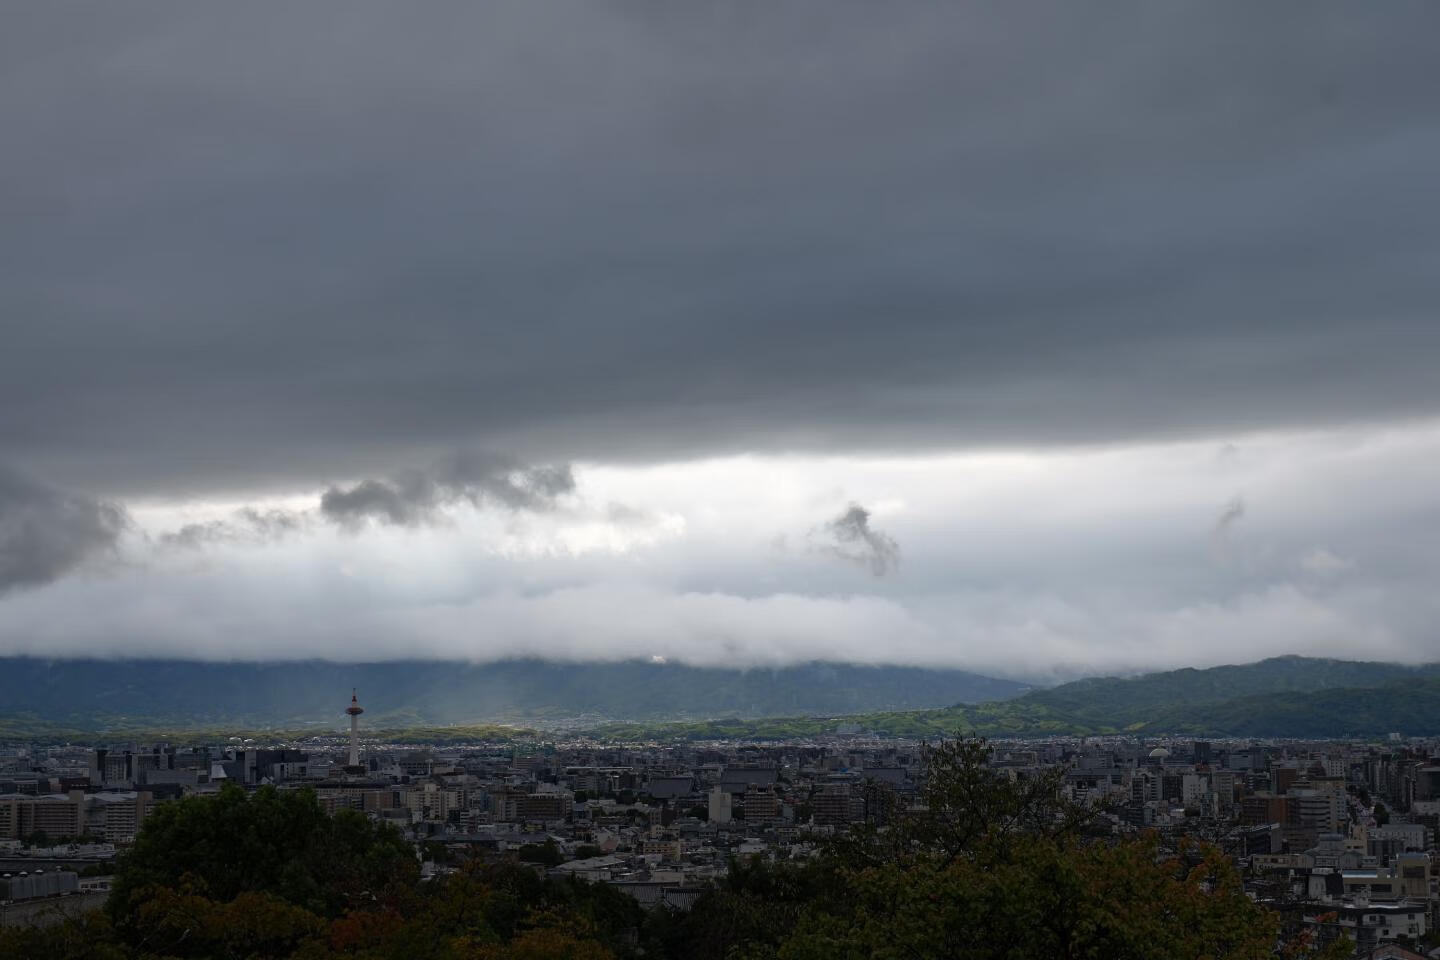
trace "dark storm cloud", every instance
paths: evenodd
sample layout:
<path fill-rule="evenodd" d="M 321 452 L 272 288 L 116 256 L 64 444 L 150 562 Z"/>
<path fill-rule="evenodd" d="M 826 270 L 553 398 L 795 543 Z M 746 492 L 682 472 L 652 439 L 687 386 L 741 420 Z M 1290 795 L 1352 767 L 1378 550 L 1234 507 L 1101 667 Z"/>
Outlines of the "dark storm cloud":
<path fill-rule="evenodd" d="M 423 469 L 408 469 L 386 479 L 366 478 L 347 486 L 330 486 L 320 494 L 316 509 L 300 509 L 241 507 L 228 517 L 187 524 L 175 530 L 162 533 L 155 539 L 164 547 L 195 548 L 236 543 L 268 543 L 310 528 L 318 518 L 352 529 L 371 521 L 390 525 L 413 526 L 434 521 L 444 509 L 464 502 L 476 508 L 498 508 L 539 512 L 554 509 L 560 498 L 575 491 L 575 482 L 571 465 L 523 465 L 505 456 L 464 450 L 440 458 Z M 644 517 L 635 511 L 631 521 Z"/>
<path fill-rule="evenodd" d="M 542 510 L 552 508 L 559 497 L 574 491 L 574 480 L 570 465 L 521 466 L 505 458 L 486 454 L 462 453 L 443 458 L 424 470 L 411 470 L 388 480 L 367 479 L 347 488 L 331 487 L 322 494 L 319 511 L 325 518 L 348 527 L 370 520 L 397 525 L 413 525 L 431 520 L 441 508 L 465 501 L 474 506 L 498 506 L 514 510 Z"/>
<path fill-rule="evenodd" d="M 0 455 L 57 484 L 121 495 L 307 486 L 474 444 L 513 451 L 528 462 L 670 458 L 738 450 L 898 449 L 1107 441 L 1436 414 L 1440 235 L 1440 113 L 1434 109 L 1440 5 L 1343 3 L 913 4 L 431 3 L 413 6 L 347 1 L 301 5 L 29 5 L 12 10 L 0 35 L 0 264 Z M 402 481 L 335 490 L 334 509 L 406 523 L 417 507 Z"/>
<path fill-rule="evenodd" d="M 0 465 L 0 594 L 17 587 L 41 585 L 62 576 L 93 556 L 113 548 L 127 525 L 127 517 L 122 507 L 88 499 L 39 484 Z"/>
<path fill-rule="evenodd" d="M 828 554 L 866 568 L 876 577 L 883 576 L 895 568 L 899 561 L 899 547 L 894 539 L 870 525 L 870 512 L 858 504 L 851 504 L 842 514 L 824 525 L 817 539 L 818 548 Z"/>
<path fill-rule="evenodd" d="M 342 523 L 357 523 L 372 518 L 399 525 L 415 523 L 417 508 L 406 494 L 390 483 L 376 480 L 365 480 L 347 489 L 330 488 L 321 497 L 321 510 L 328 517 Z M 422 506 L 427 512 L 434 504 L 428 500 Z"/>

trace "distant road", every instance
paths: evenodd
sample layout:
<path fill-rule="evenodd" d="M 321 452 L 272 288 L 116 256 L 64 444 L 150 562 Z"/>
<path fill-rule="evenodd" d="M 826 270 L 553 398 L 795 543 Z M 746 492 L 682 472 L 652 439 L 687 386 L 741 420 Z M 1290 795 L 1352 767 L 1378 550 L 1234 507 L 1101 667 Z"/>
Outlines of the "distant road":
<path fill-rule="evenodd" d="M 53 859 L 31 858 L 20 858 L 0 859 L 0 873 L 19 873 L 20 871 L 33 872 L 38 869 L 49 872 L 60 869 L 76 871 L 115 859 L 112 856 L 107 858 L 63 858 Z"/>

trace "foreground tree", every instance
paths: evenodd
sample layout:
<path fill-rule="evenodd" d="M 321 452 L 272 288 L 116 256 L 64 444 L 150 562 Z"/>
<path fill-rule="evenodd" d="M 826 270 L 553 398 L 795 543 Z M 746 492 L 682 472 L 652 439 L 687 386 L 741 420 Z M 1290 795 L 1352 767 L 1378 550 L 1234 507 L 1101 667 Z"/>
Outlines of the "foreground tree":
<path fill-rule="evenodd" d="M 1167 854 L 1153 836 L 1118 838 L 1092 836 L 1093 810 L 1062 801 L 1059 789 L 1063 772 L 1051 771 L 1029 778 L 1011 778 L 989 766 L 990 748 L 983 740 L 966 740 L 941 745 L 928 753 L 928 777 L 913 806 L 892 797 L 871 822 L 834 841 L 818 860 L 803 865 L 749 866 L 707 896 L 667 939 L 677 956 L 692 958 L 779 958 L 785 960 L 860 958 L 995 960 L 1017 957 L 1100 960 L 1347 958 L 1349 944 L 1318 948 L 1303 937 L 1282 943 L 1278 916 L 1246 897 L 1240 875 L 1216 849 L 1195 845 Z"/>
<path fill-rule="evenodd" d="M 127 960 L 134 955 L 118 943 L 107 917 L 98 912 L 51 926 L 0 925 L 0 960 L 33 960 L 40 957 L 46 960 Z"/>
<path fill-rule="evenodd" d="M 1246 897 L 1238 874 L 1225 859 L 1211 849 L 1195 865 L 1185 856 L 1163 856 L 1153 838 L 1110 844 L 1016 840 L 1004 857 L 988 850 L 953 858 L 918 856 L 907 861 L 856 870 L 847 875 L 851 895 L 845 912 L 805 910 L 795 932 L 772 950 L 754 954 L 793 960 L 816 958 L 962 958 L 968 960 L 1032 956 L 1071 960 L 1152 960 L 1183 957 L 1264 960 L 1278 953 L 1278 919 Z M 1287 956 L 1349 957 L 1348 944 L 1318 952 L 1301 940 L 1283 947 Z"/>
<path fill-rule="evenodd" d="M 146 822 L 134 846 L 118 861 L 115 883 L 106 908 L 117 929 L 139 937 L 138 925 L 145 921 L 144 908 L 164 890 L 183 890 L 187 894 L 227 904 L 246 893 L 261 894 L 321 917 L 334 917 L 362 903 L 402 894 L 418 877 L 418 864 L 413 848 L 390 826 L 374 824 L 355 810 L 326 815 L 311 790 L 281 791 L 265 786 L 250 795 L 236 785 L 226 785 L 218 795 L 191 797 L 159 806 Z"/>

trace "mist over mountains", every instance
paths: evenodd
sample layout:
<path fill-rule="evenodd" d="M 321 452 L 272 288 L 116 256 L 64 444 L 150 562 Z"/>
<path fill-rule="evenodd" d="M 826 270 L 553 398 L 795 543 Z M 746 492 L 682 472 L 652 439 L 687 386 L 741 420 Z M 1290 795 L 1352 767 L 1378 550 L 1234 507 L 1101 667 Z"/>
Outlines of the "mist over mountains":
<path fill-rule="evenodd" d="M 367 725 L 446 724 L 501 720 L 530 722 L 585 717 L 615 720 L 660 720 L 854 713 L 878 710 L 910 710 L 1002 699 L 1026 692 L 1026 685 L 958 670 L 815 663 L 772 669 L 724 669 L 651 662 L 563 663 L 524 659 L 479 664 L 454 661 L 406 661 L 350 664 L 325 661 L 275 662 L 209 662 L 174 660 L 0 658 L 0 715 L 20 715 L 82 730 L 148 723 L 187 725 L 238 724 L 265 726 L 312 722 L 339 725 L 352 688 L 358 688 Z"/>
<path fill-rule="evenodd" d="M 56 732 L 340 727 L 351 687 L 358 688 L 368 728 L 389 730 L 496 722 L 543 728 L 553 725 L 588 728 L 613 736 L 782 736 L 830 733 L 840 720 L 875 733 L 927 737 L 978 734 L 995 737 L 1128 734 L 1149 735 L 1333 737 L 1440 733 L 1440 664 L 1414 665 L 1284 656 L 1247 664 L 1084 679 L 1044 689 L 958 670 L 816 662 L 777 669 L 721 669 L 655 662 L 565 663 L 523 658 L 482 664 L 454 661 L 406 661 L 351 664 L 322 661 L 272 662 L 0 658 L 0 736 Z"/>

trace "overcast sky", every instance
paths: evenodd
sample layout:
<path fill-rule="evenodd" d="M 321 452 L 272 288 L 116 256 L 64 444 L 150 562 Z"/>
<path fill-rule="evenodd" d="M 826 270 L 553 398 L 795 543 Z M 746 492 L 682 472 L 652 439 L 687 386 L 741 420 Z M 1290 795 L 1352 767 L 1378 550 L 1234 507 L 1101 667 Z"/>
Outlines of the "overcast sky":
<path fill-rule="evenodd" d="M 1318 2 L 954 3 L 655 2 L 36 4 L 9 11 L 0 50 L 0 654 L 386 658 L 402 656 L 648 658 L 751 665 L 822 659 L 953 665 L 1029 679 L 1240 661 L 1283 652 L 1415 661 L 1440 659 L 1440 315 L 1440 5 Z"/>

